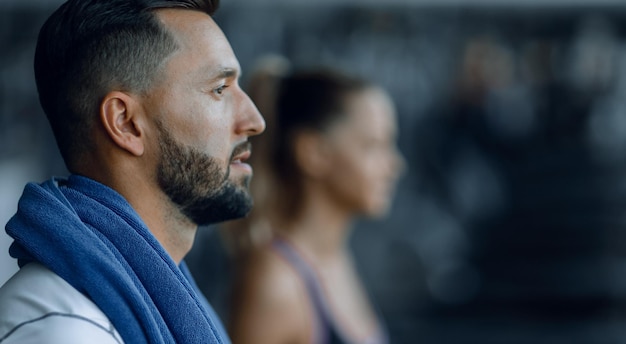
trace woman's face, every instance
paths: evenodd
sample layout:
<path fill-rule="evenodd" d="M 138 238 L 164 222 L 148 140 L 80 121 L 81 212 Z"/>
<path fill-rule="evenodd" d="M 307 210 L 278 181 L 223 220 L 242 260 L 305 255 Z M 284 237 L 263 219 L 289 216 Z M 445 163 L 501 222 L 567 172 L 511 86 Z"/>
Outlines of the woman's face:
<path fill-rule="evenodd" d="M 398 151 L 396 145 L 397 128 L 395 111 L 391 100 L 385 92 L 377 88 L 370 88 L 346 98 L 346 116 L 334 124 L 324 138 L 329 147 L 328 153 L 331 170 L 326 176 L 328 189 L 339 205 L 350 211 L 371 216 L 380 216 L 386 213 L 390 205 L 397 180 L 405 168 L 404 160 Z"/>

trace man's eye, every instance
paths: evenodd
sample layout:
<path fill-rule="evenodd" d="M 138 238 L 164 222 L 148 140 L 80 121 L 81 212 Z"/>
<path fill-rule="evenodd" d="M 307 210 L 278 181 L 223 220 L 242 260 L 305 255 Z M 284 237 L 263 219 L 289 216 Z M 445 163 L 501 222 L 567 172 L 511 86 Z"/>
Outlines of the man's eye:
<path fill-rule="evenodd" d="M 222 95 L 224 90 L 228 87 L 227 85 L 223 85 L 221 86 L 220 86 L 214 89 L 213 92 L 218 95 Z"/>

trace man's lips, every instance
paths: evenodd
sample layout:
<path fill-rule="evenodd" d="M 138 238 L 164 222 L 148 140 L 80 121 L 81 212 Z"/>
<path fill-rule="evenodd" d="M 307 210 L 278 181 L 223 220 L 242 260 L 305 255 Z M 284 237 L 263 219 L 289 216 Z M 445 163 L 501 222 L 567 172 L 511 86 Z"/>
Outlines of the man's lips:
<path fill-rule="evenodd" d="M 232 164 L 240 164 L 245 162 L 250 157 L 251 153 L 251 145 L 249 142 L 245 142 L 236 146 L 234 150 L 233 151 L 232 156 L 230 162 Z"/>
<path fill-rule="evenodd" d="M 242 163 L 246 161 L 250 157 L 251 153 L 251 151 L 247 150 L 235 156 L 231 159 L 231 164 L 234 163 Z"/>

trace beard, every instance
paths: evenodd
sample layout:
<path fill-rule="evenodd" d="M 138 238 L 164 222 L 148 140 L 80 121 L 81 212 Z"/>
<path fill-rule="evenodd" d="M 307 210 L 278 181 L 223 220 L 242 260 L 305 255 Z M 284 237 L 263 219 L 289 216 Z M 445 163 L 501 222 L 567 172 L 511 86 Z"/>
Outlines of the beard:
<path fill-rule="evenodd" d="M 252 199 L 248 190 L 250 176 L 246 176 L 236 183 L 229 179 L 230 169 L 228 165 L 223 169 L 218 159 L 176 142 L 163 126 L 159 125 L 161 155 L 157 173 L 157 181 L 163 192 L 178 206 L 181 213 L 199 226 L 209 225 L 246 216 L 252 208 Z M 248 145 L 242 144 L 233 151 L 231 157 L 246 149 Z"/>

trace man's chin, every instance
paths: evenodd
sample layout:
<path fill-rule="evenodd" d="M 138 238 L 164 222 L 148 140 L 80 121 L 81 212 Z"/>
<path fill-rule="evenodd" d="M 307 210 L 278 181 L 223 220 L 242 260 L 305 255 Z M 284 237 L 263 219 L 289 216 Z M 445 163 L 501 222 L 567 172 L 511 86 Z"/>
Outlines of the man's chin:
<path fill-rule="evenodd" d="M 248 192 L 250 183 L 252 178 L 252 174 L 242 174 L 237 176 L 231 173 L 229 176 L 229 180 L 228 181 L 230 185 L 236 186 L 246 192 Z"/>
<path fill-rule="evenodd" d="M 198 225 L 211 225 L 230 220 L 238 219 L 246 216 L 251 211 L 253 202 L 247 186 L 242 186 L 230 183 L 223 188 L 221 192 L 196 204 L 193 208 L 189 208 L 185 209 L 185 214 Z"/>

